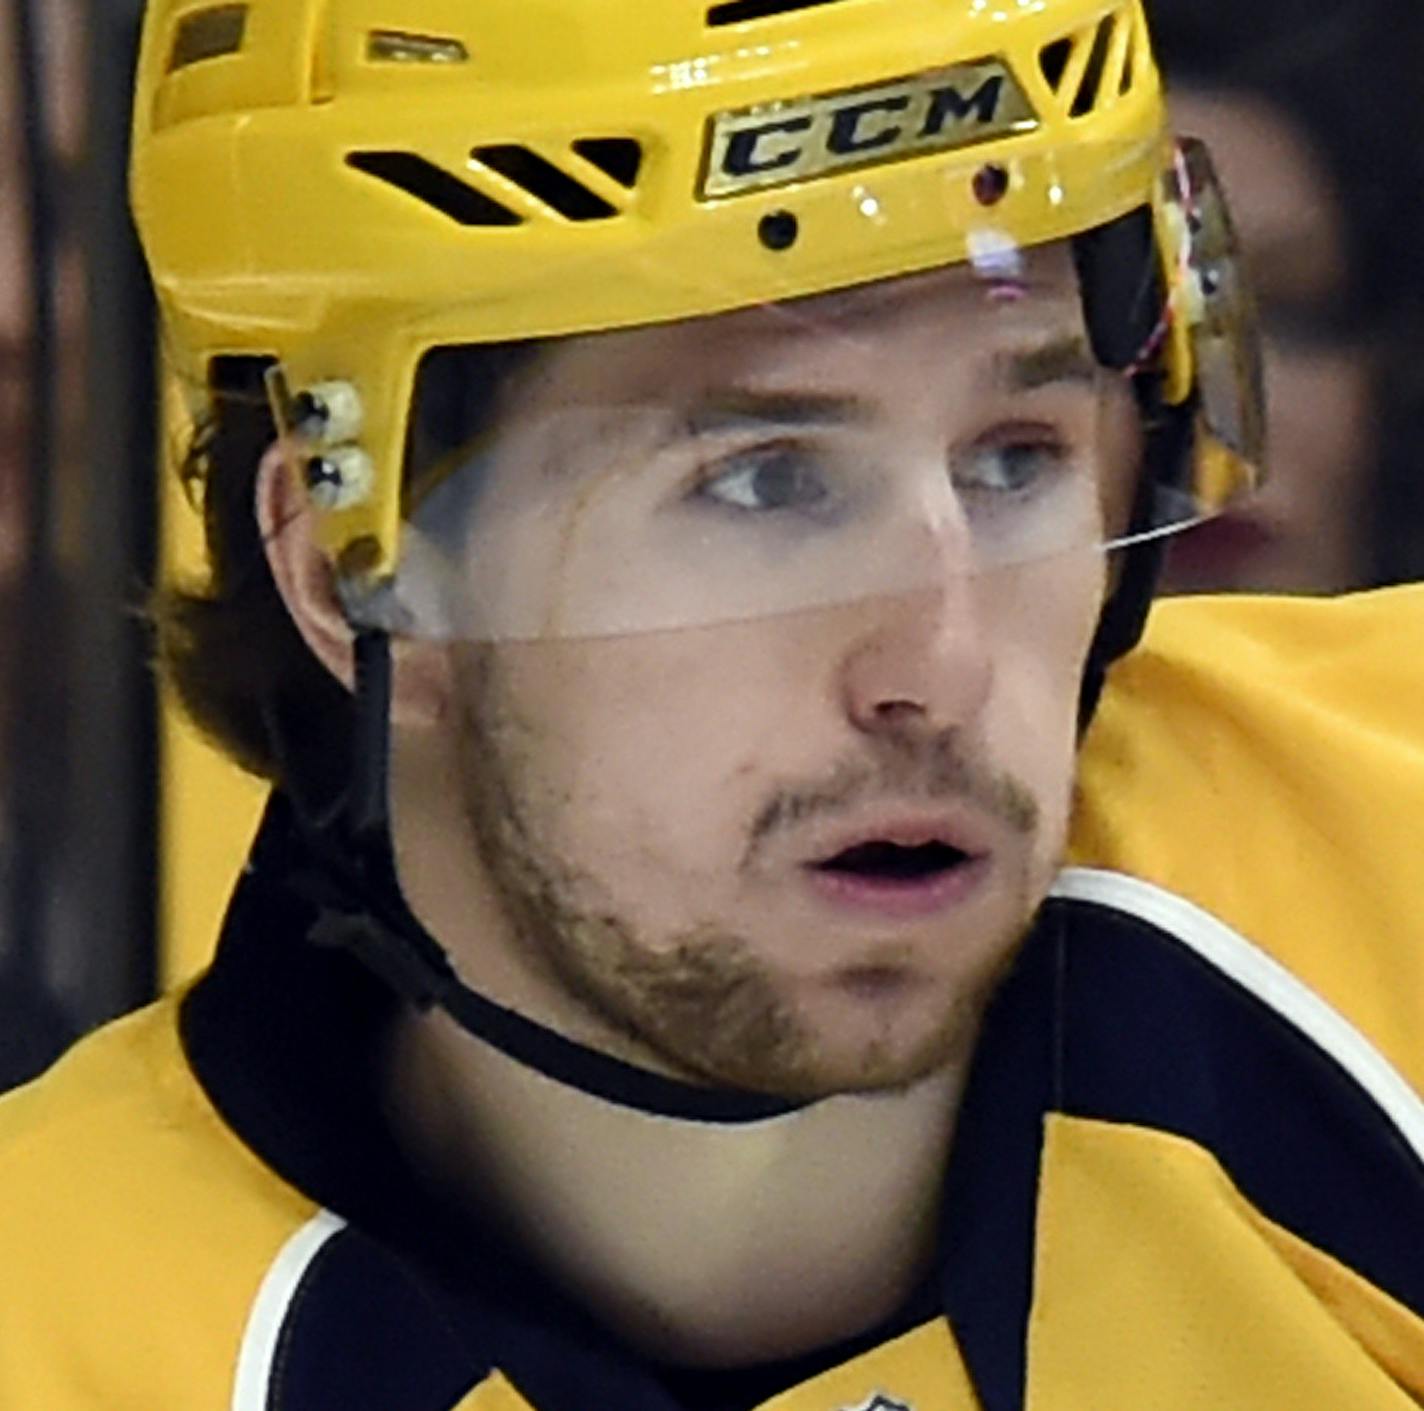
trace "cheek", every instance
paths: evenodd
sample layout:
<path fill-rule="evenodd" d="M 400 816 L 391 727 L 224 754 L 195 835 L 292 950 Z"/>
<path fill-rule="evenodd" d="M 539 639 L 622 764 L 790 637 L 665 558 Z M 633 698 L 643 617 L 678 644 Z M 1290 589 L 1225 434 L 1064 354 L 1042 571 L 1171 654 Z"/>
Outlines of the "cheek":
<path fill-rule="evenodd" d="M 794 679 L 768 645 L 766 629 L 734 626 L 517 648 L 503 674 L 502 695 L 520 726 L 524 758 L 534 762 L 538 785 L 534 822 L 549 840 L 601 870 L 620 864 L 657 867 L 690 876 L 744 845 L 744 830 L 765 785 L 761 770 L 774 737 L 784 733 L 789 710 L 788 683 Z"/>

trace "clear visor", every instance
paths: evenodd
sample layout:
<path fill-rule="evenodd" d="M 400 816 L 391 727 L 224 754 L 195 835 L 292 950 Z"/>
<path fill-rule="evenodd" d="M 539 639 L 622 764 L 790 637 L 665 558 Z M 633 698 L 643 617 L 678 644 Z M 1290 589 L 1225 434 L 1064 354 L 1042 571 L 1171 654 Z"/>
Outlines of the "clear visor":
<path fill-rule="evenodd" d="M 872 597 L 916 593 L 1073 555 L 1099 555 L 1217 514 L 1252 487 L 1259 449 L 1259 372 L 1228 219 L 1202 158 L 1185 152 L 1166 176 L 1163 203 L 1179 249 L 1174 271 L 1148 250 L 1122 283 L 1140 289 L 1141 355 L 1120 369 L 1097 363 L 1085 323 L 1080 268 L 1067 241 L 1022 250 L 989 223 L 970 237 L 968 262 L 837 292 L 682 321 L 534 343 L 494 392 L 483 349 L 438 348 L 426 356 L 416 383 L 398 572 L 380 593 L 346 606 L 358 623 L 417 638 L 488 642 L 617 636 L 787 615 Z M 1140 373 L 1159 365 L 1176 343 L 1191 349 L 1198 454 L 1170 480 L 1145 478 Z"/>
<path fill-rule="evenodd" d="M 787 614 L 868 597 L 920 591 L 947 580 L 1123 542 L 1129 531 L 1137 457 L 1137 423 L 1125 384 L 1093 367 L 1080 342 L 1071 339 L 966 359 L 973 368 L 930 367 L 916 386 L 908 368 L 866 377 L 860 386 L 796 378 L 790 357 L 770 381 L 748 378 L 682 402 L 560 406 L 529 415 L 458 462 L 413 508 L 405 527 L 396 596 L 402 633 L 490 641 L 616 635 Z M 1167 513 L 1174 523 L 1197 512 L 1185 503 Z"/>

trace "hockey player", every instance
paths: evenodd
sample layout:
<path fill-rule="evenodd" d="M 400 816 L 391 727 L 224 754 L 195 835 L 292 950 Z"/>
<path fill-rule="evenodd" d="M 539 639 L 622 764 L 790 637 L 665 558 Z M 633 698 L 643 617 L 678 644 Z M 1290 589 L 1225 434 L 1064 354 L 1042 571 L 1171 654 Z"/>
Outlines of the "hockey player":
<path fill-rule="evenodd" d="M 211 968 L 191 989 L 97 1036 L 0 1109 L 0 1399 L 19 1406 L 556 1411 L 776 1407 L 776 1411 L 1413 1406 L 1424 1393 L 1424 1187 L 1418 960 L 1403 899 L 1424 775 L 1396 634 L 1417 594 L 1344 605 L 1179 605 L 1137 650 L 1161 540 L 1249 491 L 1261 460 L 1259 374 L 1226 209 L 1202 148 L 1169 141 L 1142 13 L 1134 0 L 762 0 L 464 5 L 268 0 L 217 6 L 151 5 L 137 103 L 135 199 L 180 376 L 211 416 L 198 453 L 214 580 L 166 610 L 168 665 L 200 722 L 278 786 Z"/>

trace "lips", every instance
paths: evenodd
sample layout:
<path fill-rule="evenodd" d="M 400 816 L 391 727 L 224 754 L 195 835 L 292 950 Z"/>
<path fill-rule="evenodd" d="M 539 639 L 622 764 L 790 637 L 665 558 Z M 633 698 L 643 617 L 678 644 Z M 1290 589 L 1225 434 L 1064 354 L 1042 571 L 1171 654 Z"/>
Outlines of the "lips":
<path fill-rule="evenodd" d="M 906 846 L 886 841 L 874 840 L 848 848 L 832 857 L 813 865 L 816 870 L 890 882 L 915 882 L 935 877 L 968 861 L 968 854 L 948 842 L 933 841 L 913 846 Z"/>
<path fill-rule="evenodd" d="M 963 902 L 981 884 L 990 866 L 990 849 L 979 831 L 960 823 L 938 820 L 905 821 L 901 820 L 841 837 L 802 866 L 815 893 L 836 907 L 875 913 L 888 918 L 911 918 L 935 913 Z"/>

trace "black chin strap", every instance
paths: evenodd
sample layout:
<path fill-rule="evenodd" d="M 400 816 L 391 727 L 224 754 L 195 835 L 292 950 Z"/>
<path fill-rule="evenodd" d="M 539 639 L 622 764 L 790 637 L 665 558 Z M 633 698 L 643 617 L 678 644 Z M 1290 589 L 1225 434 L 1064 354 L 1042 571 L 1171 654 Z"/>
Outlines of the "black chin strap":
<path fill-rule="evenodd" d="M 393 679 L 392 651 L 388 632 L 364 628 L 356 633 L 353 645 L 354 678 L 352 746 L 349 792 L 347 798 L 347 828 L 353 840 L 375 842 L 389 857 L 389 810 L 390 714 Z"/>
<path fill-rule="evenodd" d="M 1117 572 L 1096 628 L 1085 666 L 1079 701 L 1079 738 L 1085 736 L 1101 698 L 1109 668 L 1139 643 L 1158 584 L 1169 536 L 1161 535 L 1139 541 L 1118 552 L 1116 563 L 1109 566 Z M 1141 532 L 1150 520 L 1153 498 L 1159 487 L 1180 477 L 1191 453 L 1196 401 L 1177 408 L 1150 404 L 1156 390 L 1148 388 L 1139 393 L 1150 403 L 1143 409 L 1147 430 L 1132 523 L 1134 532 Z"/>
<path fill-rule="evenodd" d="M 1153 526 L 1156 496 L 1163 487 L 1178 486 L 1189 471 L 1196 406 L 1195 396 L 1179 407 L 1165 405 L 1155 357 L 1143 358 L 1159 334 L 1168 295 L 1157 270 L 1152 213 L 1145 206 L 1072 239 L 1072 253 L 1078 278 L 1085 325 L 1097 363 L 1130 377 L 1145 433 L 1129 533 L 1144 534 Z M 1095 714 L 1110 666 L 1135 647 L 1141 637 L 1156 588 L 1165 551 L 1165 537 L 1146 538 L 1118 551 L 1109 567 L 1115 575 L 1088 654 L 1079 700 L 1079 736 L 1084 736 Z"/>
<path fill-rule="evenodd" d="M 767 1120 L 796 1110 L 805 1104 L 782 1097 L 697 1086 L 660 1075 L 580 1045 L 469 988 L 460 980 L 446 953 L 408 908 L 398 882 L 389 817 L 390 713 L 392 685 L 391 643 L 386 632 L 362 629 L 355 638 L 352 746 L 347 787 L 339 803 L 324 809 L 304 807 L 300 796 L 293 798 L 309 861 L 291 875 L 290 884 L 316 906 L 316 918 L 307 935 L 310 943 L 346 950 L 404 1000 L 422 1011 L 438 1007 L 466 1031 L 548 1078 L 612 1103 L 682 1120 L 734 1124 Z"/>
<path fill-rule="evenodd" d="M 312 943 L 348 950 L 398 994 L 422 1010 L 443 1003 L 460 984 L 445 952 L 405 908 L 397 881 L 389 822 L 389 773 L 392 663 L 390 638 L 383 630 L 361 630 L 355 635 L 351 744 L 345 787 L 339 799 L 321 808 L 295 791 L 293 801 L 311 863 L 294 874 L 292 884 L 317 906 L 317 918 L 308 934 Z"/>

